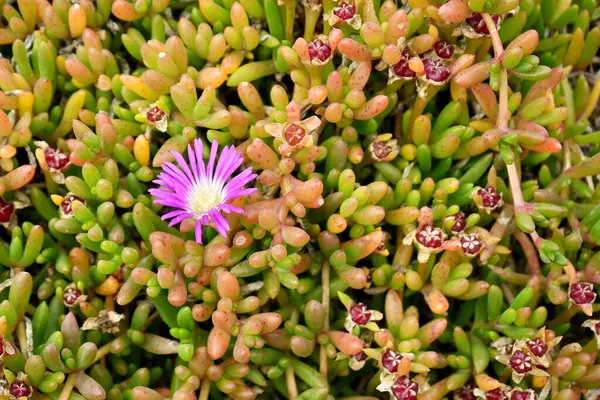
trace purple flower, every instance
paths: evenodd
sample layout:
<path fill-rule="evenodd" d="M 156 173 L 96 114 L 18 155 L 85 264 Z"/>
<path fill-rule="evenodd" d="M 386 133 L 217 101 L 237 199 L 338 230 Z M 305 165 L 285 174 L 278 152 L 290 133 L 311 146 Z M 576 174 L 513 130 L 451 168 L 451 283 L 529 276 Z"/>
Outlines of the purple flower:
<path fill-rule="evenodd" d="M 153 202 L 176 209 L 162 216 L 162 220 L 171 219 L 169 227 L 190 218 L 196 220 L 195 229 L 196 241 L 202 244 L 202 225 L 212 224 L 220 235 L 226 236 L 231 227 L 221 212 L 243 214 L 243 209 L 228 203 L 234 199 L 254 193 L 257 188 L 244 188 L 245 185 L 255 179 L 257 175 L 252 173 L 251 168 L 247 168 L 237 175 L 233 174 L 243 164 L 243 158 L 240 152 L 232 145 L 223 149 L 217 159 L 218 143 L 215 139 L 212 144 L 207 166 L 203 158 L 203 145 L 201 139 L 195 139 L 194 146 L 188 145 L 189 165 L 181 154 L 174 151 L 172 153 L 180 168 L 169 162 L 162 165 L 163 171 L 154 182 L 162 186 L 162 188 L 148 190 L 157 199 Z"/>

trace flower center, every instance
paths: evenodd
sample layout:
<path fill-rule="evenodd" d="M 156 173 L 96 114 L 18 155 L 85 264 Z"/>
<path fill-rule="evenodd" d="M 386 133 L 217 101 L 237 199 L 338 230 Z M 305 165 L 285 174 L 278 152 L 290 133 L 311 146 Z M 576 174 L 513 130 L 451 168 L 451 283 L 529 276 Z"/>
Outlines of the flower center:
<path fill-rule="evenodd" d="M 435 43 L 434 47 L 435 51 L 438 56 L 442 58 L 447 59 L 451 57 L 454 51 L 454 49 L 453 45 L 443 40 L 439 40 Z"/>
<path fill-rule="evenodd" d="M 465 235 L 461 237 L 461 246 L 465 254 L 469 255 L 473 255 L 478 253 L 481 249 L 482 245 L 477 236 L 473 234 L 474 235 Z"/>
<path fill-rule="evenodd" d="M 454 400 L 476 400 L 476 398 L 474 392 L 474 386 L 472 383 L 468 383 L 463 386 L 463 387 L 458 389 L 454 391 L 454 397 L 453 395 Z"/>
<path fill-rule="evenodd" d="M 31 394 L 31 387 L 24 382 L 20 381 L 15 381 L 11 384 L 10 389 L 10 391 L 11 395 L 17 398 L 22 397 L 29 397 Z"/>
<path fill-rule="evenodd" d="M 574 303 L 579 305 L 584 304 L 590 304 L 594 302 L 596 296 L 593 290 L 593 284 L 586 282 L 577 282 L 572 285 L 570 292 L 570 296 Z"/>
<path fill-rule="evenodd" d="M 384 159 L 385 158 L 390 154 L 392 149 L 389 147 L 384 143 L 380 141 L 374 141 L 372 145 L 372 152 L 375 157 L 380 160 Z"/>
<path fill-rule="evenodd" d="M 466 226 L 466 222 L 465 218 L 464 213 L 460 212 L 454 216 L 455 220 L 455 221 L 451 229 L 452 232 L 455 233 L 463 231 Z"/>
<path fill-rule="evenodd" d="M 397 372 L 399 364 L 402 359 L 402 355 L 392 350 L 387 350 L 382 357 L 382 364 L 385 369 L 392 373 Z"/>
<path fill-rule="evenodd" d="M 362 351 L 352 356 L 355 360 L 360 362 L 363 361 L 364 361 L 369 357 Z"/>
<path fill-rule="evenodd" d="M 401 400 L 416 400 L 419 388 L 417 383 L 405 376 L 400 378 L 396 381 L 392 387 L 392 392 L 396 399 Z"/>
<path fill-rule="evenodd" d="M 222 186 L 219 182 L 215 182 L 203 180 L 197 182 L 188 195 L 187 202 L 189 211 L 195 213 L 197 217 L 200 217 L 223 202 L 226 194 Z"/>
<path fill-rule="evenodd" d="M 527 341 L 527 346 L 535 356 L 540 357 L 541 357 L 547 353 L 548 347 L 540 338 L 536 338 L 531 340 Z"/>
<path fill-rule="evenodd" d="M 439 229 L 435 228 L 428 224 L 425 228 L 418 232 L 416 237 L 418 242 L 424 246 L 430 248 L 437 248 L 442 246 L 442 233 Z"/>
<path fill-rule="evenodd" d="M 306 135 L 306 130 L 300 126 L 296 124 L 292 124 L 285 130 L 284 135 L 285 139 L 290 146 L 295 146 L 299 144 Z"/>
<path fill-rule="evenodd" d="M 156 106 L 154 106 L 147 112 L 146 116 L 148 120 L 149 121 L 153 123 L 163 120 L 166 116 L 165 112 Z"/>
<path fill-rule="evenodd" d="M 81 202 L 86 205 L 86 202 L 81 198 L 77 196 L 73 195 L 67 195 L 61 203 L 60 207 L 65 215 L 69 215 L 73 213 L 72 207 L 72 203 L 76 200 Z"/>
<path fill-rule="evenodd" d="M 47 165 L 51 168 L 59 170 L 65 167 L 69 162 L 69 157 L 63 150 L 59 149 L 47 148 L 44 152 L 44 157 Z"/>
<path fill-rule="evenodd" d="M 308 43 L 308 52 L 311 60 L 317 60 L 320 62 L 325 62 L 331 55 L 331 47 L 325 43 L 320 39 L 316 39 L 315 41 Z"/>
<path fill-rule="evenodd" d="M 511 400 L 533 400 L 537 399 L 537 395 L 531 390 L 524 391 L 516 390 L 511 394 Z"/>
<path fill-rule="evenodd" d="M 489 207 L 491 208 L 496 207 L 501 199 L 501 195 L 492 187 L 483 188 L 478 190 L 478 195 L 481 196 L 482 202 L 484 207 Z"/>
<path fill-rule="evenodd" d="M 70 288 L 66 288 L 63 295 L 63 299 L 64 303 L 68 306 L 72 306 L 76 303 L 80 296 L 82 296 L 82 292 L 79 290 L 73 287 L 68 287 Z"/>
<path fill-rule="evenodd" d="M 341 5 L 335 8 L 334 7 L 333 14 L 335 15 L 341 19 L 345 21 L 351 19 L 355 14 L 356 10 L 355 6 L 347 3 L 342 3 Z"/>
<path fill-rule="evenodd" d="M 358 304 L 351 307 L 350 312 L 351 318 L 353 322 L 359 325 L 366 325 L 369 321 L 371 317 L 371 313 L 366 306 L 362 303 L 358 303 Z"/>
<path fill-rule="evenodd" d="M 504 393 L 501 388 L 496 388 L 486 393 L 486 399 L 489 400 L 504 400 L 506 399 L 506 395 Z"/>
<path fill-rule="evenodd" d="M 416 74 L 409 66 L 410 53 L 406 50 L 404 50 L 401 58 L 399 62 L 392 67 L 394 72 L 398 77 L 405 78 L 412 78 L 416 76 Z"/>
<path fill-rule="evenodd" d="M 9 222 L 14 211 L 14 205 L 7 202 L 0 198 L 0 222 L 3 223 Z"/>
<path fill-rule="evenodd" d="M 447 80 L 450 76 L 450 70 L 443 62 L 439 60 L 429 59 L 425 59 L 423 62 L 425 73 L 428 80 L 435 82 L 443 82 Z"/>
<path fill-rule="evenodd" d="M 530 372 L 532 369 L 532 360 L 530 356 L 521 351 L 516 351 L 513 355 L 510 360 L 510 365 L 514 371 L 520 374 L 524 374 Z"/>
<path fill-rule="evenodd" d="M 489 30 L 481 14 L 479 13 L 475 13 L 470 17 L 465 20 L 473 29 L 476 33 L 481 34 L 490 34 Z M 496 25 L 500 17 L 497 15 L 491 15 L 491 19 Z"/>

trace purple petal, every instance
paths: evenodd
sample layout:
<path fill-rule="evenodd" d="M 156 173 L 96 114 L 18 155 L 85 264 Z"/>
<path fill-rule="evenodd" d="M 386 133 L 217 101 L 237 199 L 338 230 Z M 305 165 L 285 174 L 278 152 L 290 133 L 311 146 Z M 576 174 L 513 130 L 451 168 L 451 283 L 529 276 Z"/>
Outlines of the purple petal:
<path fill-rule="evenodd" d="M 257 175 L 252 173 L 252 169 L 253 168 L 249 167 L 244 170 L 231 179 L 227 184 L 228 185 L 237 185 L 242 186 L 249 182 L 257 177 Z"/>
<path fill-rule="evenodd" d="M 207 170 L 207 178 L 210 179 L 213 177 L 213 173 L 215 161 L 217 156 L 218 148 L 218 142 L 217 140 L 213 140 L 211 147 L 211 148 Z"/>
<path fill-rule="evenodd" d="M 203 143 L 201 139 L 195 139 L 194 144 L 194 150 L 196 154 L 197 165 L 199 174 L 202 179 L 206 179 L 206 170 L 204 162 L 203 147 Z"/>
<path fill-rule="evenodd" d="M 214 222 L 215 228 L 219 233 L 220 234 L 225 237 L 227 236 L 227 232 L 230 228 L 229 224 L 228 223 L 224 217 L 220 214 L 218 210 L 214 209 L 213 209 L 209 211 L 209 214 Z"/>
<path fill-rule="evenodd" d="M 172 149 L 171 153 L 174 157 L 191 182 L 193 183 L 195 180 L 191 171 L 187 163 L 181 154 L 173 150 Z"/>
<path fill-rule="evenodd" d="M 230 157 L 229 156 L 229 149 L 226 145 L 221 151 L 217 160 L 215 170 L 213 176 L 215 181 L 217 180 L 221 180 L 221 174 L 223 169 L 227 167 L 227 166 L 231 161 Z"/>
<path fill-rule="evenodd" d="M 225 146 L 221 152 L 218 159 L 215 171 L 214 176 L 219 179 L 222 177 L 223 172 L 227 169 L 230 164 L 232 160 L 230 148 L 229 146 Z"/>
<path fill-rule="evenodd" d="M 237 189 L 233 191 L 229 192 L 228 191 L 225 197 L 225 201 L 233 200 L 234 199 L 252 194 L 256 192 L 258 190 L 255 188 L 249 188 L 245 189 Z"/>
<path fill-rule="evenodd" d="M 180 209 L 185 210 L 185 207 L 182 206 L 176 202 L 171 200 L 163 199 L 158 199 L 152 202 L 155 204 L 158 204 L 173 208 L 177 208 Z"/>
<path fill-rule="evenodd" d="M 230 146 L 227 156 L 227 162 L 222 165 L 219 163 L 216 174 L 220 179 L 224 181 L 232 175 L 239 167 L 243 163 L 243 159 L 240 152 L 236 151 L 234 147 Z M 219 161 L 225 159 L 222 154 Z"/>
<path fill-rule="evenodd" d="M 175 198 L 167 196 L 156 196 L 157 198 L 152 202 L 155 204 L 160 204 L 175 208 L 178 208 L 183 210 L 187 210 L 187 204 L 180 198 L 175 197 Z"/>
<path fill-rule="evenodd" d="M 194 175 L 195 181 L 198 181 L 200 177 L 199 176 L 196 159 L 195 157 L 195 153 L 190 144 L 188 144 L 188 155 L 190 167 Z"/>
<path fill-rule="evenodd" d="M 242 189 L 237 192 L 238 196 L 236 197 L 241 197 L 249 195 L 255 193 L 257 190 L 257 188 L 245 188 L 247 189 Z"/>
<path fill-rule="evenodd" d="M 181 205 L 185 206 L 186 204 L 186 198 L 182 196 L 178 193 L 176 193 L 162 189 L 157 189 L 153 191 L 154 196 L 161 200 L 165 200 L 178 201 Z"/>
<path fill-rule="evenodd" d="M 163 164 L 163 169 L 164 173 L 174 178 L 178 181 L 184 186 L 188 186 L 193 184 L 193 180 L 188 176 L 181 170 L 172 163 L 168 162 Z"/>
<path fill-rule="evenodd" d="M 194 215 L 190 214 L 192 213 L 185 213 L 181 215 L 172 219 L 169 224 L 169 226 L 173 226 Z"/>
<path fill-rule="evenodd" d="M 160 174 L 158 179 L 154 181 L 156 183 L 164 187 L 173 191 L 183 191 L 187 192 L 189 186 L 185 185 L 185 186 L 181 184 L 178 180 L 167 174 Z"/>
<path fill-rule="evenodd" d="M 174 210 L 176 211 L 172 211 L 163 215 L 161 219 L 164 220 L 171 218 L 176 217 L 183 214 L 192 214 L 187 211 L 183 210 Z"/>
<path fill-rule="evenodd" d="M 237 214 L 242 214 L 244 213 L 243 209 L 236 206 L 230 204 L 224 203 L 225 204 L 221 204 L 217 207 L 220 209 L 226 210 L 229 212 L 233 212 Z"/>
<path fill-rule="evenodd" d="M 195 235 L 196 241 L 197 243 L 202 244 L 202 224 L 200 220 L 197 220 L 195 226 Z"/>

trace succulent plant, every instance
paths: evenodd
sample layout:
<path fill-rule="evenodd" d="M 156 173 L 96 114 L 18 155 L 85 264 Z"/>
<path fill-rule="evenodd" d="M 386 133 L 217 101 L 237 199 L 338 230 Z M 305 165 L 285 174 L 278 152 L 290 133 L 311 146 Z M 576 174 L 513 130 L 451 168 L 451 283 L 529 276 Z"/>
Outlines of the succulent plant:
<path fill-rule="evenodd" d="M 0 1 L 0 397 L 9 399 L 338 400 L 486 400 L 596 400 L 600 395 L 600 306 L 596 299 L 600 282 L 600 84 L 597 53 L 600 48 L 600 9 L 594 0 L 450 0 L 446 1 L 240 0 Z"/>

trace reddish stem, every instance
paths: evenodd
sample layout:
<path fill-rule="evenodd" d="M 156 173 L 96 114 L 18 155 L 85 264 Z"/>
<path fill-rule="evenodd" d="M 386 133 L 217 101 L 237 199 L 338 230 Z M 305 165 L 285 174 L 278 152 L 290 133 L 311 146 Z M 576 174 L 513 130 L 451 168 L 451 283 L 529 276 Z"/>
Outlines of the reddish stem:
<path fill-rule="evenodd" d="M 537 250 L 532 243 L 529 238 L 522 230 L 516 229 L 513 234 L 522 247 L 529 265 L 530 270 L 531 274 L 536 275 L 541 274 L 541 267 L 538 258 Z"/>
<path fill-rule="evenodd" d="M 508 75 L 506 70 L 501 64 L 500 75 L 499 100 L 499 108 L 496 126 L 499 129 L 506 130 L 508 126 L 509 115 L 508 108 Z M 503 45 L 498 33 L 496 25 L 489 14 L 483 12 L 482 17 L 490 33 L 496 60 L 500 63 L 504 52 Z"/>

